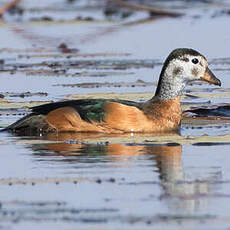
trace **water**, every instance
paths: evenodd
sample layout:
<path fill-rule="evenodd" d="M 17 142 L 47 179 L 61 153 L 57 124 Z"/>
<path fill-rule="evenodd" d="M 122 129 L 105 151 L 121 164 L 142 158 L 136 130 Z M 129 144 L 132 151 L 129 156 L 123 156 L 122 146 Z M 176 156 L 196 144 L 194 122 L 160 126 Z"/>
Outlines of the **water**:
<path fill-rule="evenodd" d="M 2 159 L 1 163 L 2 178 L 33 178 L 31 183 L 22 184 L 12 183 L 1 185 L 1 193 L 2 206 L 0 214 L 4 227 L 16 220 L 22 228 L 28 225 L 35 227 L 33 223 L 38 221 L 46 226 L 55 225 L 57 219 L 65 228 L 73 225 L 82 227 L 103 226 L 109 229 L 114 226 L 119 229 L 134 227 L 152 228 L 152 226 L 165 227 L 170 223 L 170 229 L 179 228 L 183 226 L 199 228 L 214 226 L 220 228 L 227 226 L 229 215 L 227 201 L 230 197 L 228 192 L 229 186 L 229 165 L 227 161 L 229 146 L 195 146 L 191 145 L 157 146 L 130 146 L 119 144 L 114 144 L 106 146 L 91 145 L 41 144 L 17 144 L 2 145 Z M 53 178 L 53 182 L 42 182 L 40 178 Z M 64 181 L 66 177 L 75 179 L 71 182 Z"/>
<path fill-rule="evenodd" d="M 229 227 L 230 219 L 228 201 L 230 197 L 229 142 L 228 136 L 224 137 L 230 133 L 229 124 L 217 122 L 204 125 L 182 124 L 180 134 L 167 137 L 148 135 L 105 136 L 84 134 L 64 134 L 35 137 L 19 137 L 6 133 L 0 133 L 0 152 L 1 156 L 0 167 L 0 227 L 4 229 L 56 229 L 153 229 L 225 229 Z M 64 20 L 74 18 L 72 10 L 64 16 L 53 11 L 50 15 L 54 18 L 54 22 L 30 23 L 31 11 L 27 12 L 21 20 L 25 23 L 1 24 L 0 48 L 8 48 L 0 52 L 0 59 L 4 59 L 6 67 L 13 71 L 0 71 L 1 80 L 0 93 L 47 92 L 47 96 L 36 95 L 31 97 L 7 96 L 0 103 L 0 125 L 5 126 L 19 119 L 25 112 L 25 102 L 51 101 L 98 93 L 116 93 L 120 97 L 124 96 L 141 100 L 148 98 L 154 91 L 163 62 L 170 51 L 178 47 L 191 47 L 205 54 L 211 64 L 210 68 L 222 82 L 224 91 L 208 90 L 213 86 L 197 85 L 188 87 L 193 95 L 200 93 L 199 98 L 184 98 L 182 102 L 216 104 L 229 102 L 229 64 L 220 58 L 229 58 L 229 15 L 222 15 L 215 18 L 211 17 L 222 9 L 215 6 L 197 9 L 192 7 L 184 9 L 186 17 L 176 19 L 162 19 L 132 26 L 122 25 L 123 21 L 63 22 L 56 22 L 60 16 Z M 147 82 L 145 87 L 123 87 L 104 87 L 92 88 L 65 87 L 61 85 L 93 82 L 104 83 L 135 82 L 140 79 Z M 92 57 L 75 56 L 69 57 L 61 55 L 57 48 L 61 42 L 66 42 L 69 47 L 80 49 L 79 54 L 98 53 L 103 54 Z M 86 61 L 103 61 L 99 64 L 81 66 L 67 65 L 71 62 L 75 63 Z M 85 72 L 84 76 L 66 76 L 72 74 Z M 96 19 L 102 19 L 101 12 L 97 10 Z M 142 17 L 144 13 L 137 13 L 132 19 Z M 44 11 L 35 13 L 39 17 L 44 15 Z M 12 107 L 19 107 L 24 109 L 11 111 Z M 92 76 L 100 71 L 103 76 Z M 34 8 L 31 2 L 27 7 Z M 195 17 L 198 13 L 202 18 Z M 20 63 L 21 67 L 14 68 Z M 46 64 L 57 63 L 50 66 Z"/>

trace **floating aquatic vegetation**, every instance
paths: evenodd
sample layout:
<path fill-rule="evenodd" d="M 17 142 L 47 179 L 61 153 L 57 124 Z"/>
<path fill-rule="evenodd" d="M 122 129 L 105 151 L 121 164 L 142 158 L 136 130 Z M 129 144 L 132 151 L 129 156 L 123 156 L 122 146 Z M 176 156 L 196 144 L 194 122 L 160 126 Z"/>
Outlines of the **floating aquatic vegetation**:
<path fill-rule="evenodd" d="M 138 80 L 134 82 L 115 82 L 117 83 L 105 82 L 101 83 L 97 82 L 92 83 L 92 82 L 83 83 L 75 84 L 59 84 L 53 86 L 56 86 L 70 87 L 87 88 L 91 88 L 108 87 L 144 87 L 153 85 L 156 86 L 156 84 L 151 82 L 146 82 L 142 80 Z"/>
<path fill-rule="evenodd" d="M 211 105 L 207 107 L 203 106 L 203 107 L 191 109 L 192 110 L 188 110 L 185 112 L 189 112 L 195 114 L 200 117 L 216 117 L 216 119 L 230 119 L 230 104 L 226 104 L 222 105 Z"/>

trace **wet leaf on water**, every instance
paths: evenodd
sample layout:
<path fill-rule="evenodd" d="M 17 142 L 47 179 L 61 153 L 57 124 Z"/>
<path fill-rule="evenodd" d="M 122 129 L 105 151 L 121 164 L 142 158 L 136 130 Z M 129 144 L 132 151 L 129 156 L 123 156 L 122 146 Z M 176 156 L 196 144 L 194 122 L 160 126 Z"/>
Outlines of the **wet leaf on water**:
<path fill-rule="evenodd" d="M 156 83 L 141 81 L 143 80 L 138 80 L 135 82 L 118 82 L 114 83 L 108 82 L 98 83 L 100 82 L 93 82 L 95 83 L 90 82 L 75 84 L 58 84 L 52 86 L 55 86 L 70 87 L 87 88 L 92 88 L 109 87 L 145 87 L 153 85 L 156 86 Z"/>
<path fill-rule="evenodd" d="M 10 72 L 10 73 L 14 74 L 18 72 L 28 74 L 36 74 L 36 73 L 40 74 L 53 75 L 53 74 L 67 76 L 75 76 L 80 73 L 75 74 L 73 71 L 81 69 L 84 69 L 84 71 L 87 72 L 92 69 L 96 72 L 99 70 L 112 70 L 110 71 L 100 71 L 103 72 L 110 72 L 114 71 L 114 76 L 118 70 L 126 70 L 132 68 L 137 68 L 135 69 L 144 68 L 152 68 L 157 65 L 157 61 L 147 60 L 81 60 L 65 60 L 61 60 L 49 61 L 45 61 L 34 63 L 16 63 L 10 64 L 12 63 L 5 64 L 3 68 L 0 71 L 0 73 Z M 66 73 L 67 70 L 71 70 L 73 73 L 69 74 L 68 72 Z M 85 70 L 86 68 L 88 71 Z M 121 72 L 127 72 L 123 71 Z"/>
<path fill-rule="evenodd" d="M 43 16 L 41 17 L 31 17 L 30 20 L 32 22 L 38 22 L 42 21 L 47 22 L 51 22 L 55 20 L 51 17 L 49 16 Z"/>
<path fill-rule="evenodd" d="M 110 71 L 86 71 L 70 73 L 66 72 L 69 70 L 64 69 L 54 70 L 38 69 L 36 70 L 32 69 L 29 69 L 25 70 L 18 70 L 14 72 L 17 73 L 24 73 L 28 76 L 49 76 L 68 77 L 83 77 L 87 76 L 92 77 L 105 77 L 110 76 L 108 77 L 115 76 L 119 76 L 123 75 L 123 76 L 127 75 L 131 75 L 135 74 L 132 72 Z"/>
<path fill-rule="evenodd" d="M 10 185 L 19 184 L 30 184 L 35 183 L 33 184 L 42 183 L 54 183 L 58 181 L 60 183 L 73 183 L 77 181 L 78 182 L 95 182 L 96 184 L 97 179 L 95 179 L 84 177 L 64 177 L 57 177 L 53 178 L 8 178 L 0 179 L 0 185 L 7 185 L 12 184 Z"/>
<path fill-rule="evenodd" d="M 117 99 L 128 100 L 141 101 L 145 101 L 150 99 L 153 95 L 153 93 L 148 93 L 139 92 L 135 93 L 128 93 L 124 94 L 108 93 L 104 93 L 86 94 L 72 94 L 68 95 L 67 99 L 70 100 L 84 99 L 93 98 L 91 99 L 101 98 L 110 99 L 108 98 Z"/>
<path fill-rule="evenodd" d="M 69 48 L 66 43 L 62 43 L 58 46 L 58 50 L 62 53 L 75 53 L 79 52 L 79 49 L 73 48 Z"/>
<path fill-rule="evenodd" d="M 28 91 L 28 92 L 17 93 L 11 92 L 0 93 L 0 95 L 3 95 L 3 97 L 20 97 L 22 98 L 27 97 L 38 96 L 42 97 L 43 96 L 48 96 L 48 93 L 40 92 L 33 93 Z"/>
<path fill-rule="evenodd" d="M 22 54 L 18 57 L 21 58 L 28 58 L 26 59 L 35 58 L 66 58 L 83 57 L 117 57 L 128 56 L 131 54 L 127 53 L 60 53 L 62 54 L 58 53 L 46 52 L 48 53 L 32 54 Z M 22 50 L 21 52 L 23 52 Z"/>
<path fill-rule="evenodd" d="M 9 108 L 7 109 L 18 108 L 27 108 L 43 104 L 47 103 L 51 103 L 53 101 L 34 101 L 18 102 L 13 102 L 6 100 L 0 100 L 0 109 L 5 109 Z"/>
<path fill-rule="evenodd" d="M 45 53 L 50 53 L 54 51 L 54 50 L 42 48 L 36 49 L 38 48 L 19 49 L 21 48 L 16 49 L 18 48 L 0 48 L 0 53 L 11 53 L 9 54 L 13 53 L 21 55 L 19 54 L 24 53 L 28 53 L 26 54 L 33 53 L 40 53 L 38 54 Z"/>
<path fill-rule="evenodd" d="M 192 96 L 198 98 L 230 98 L 230 93 L 225 92 L 221 92 L 219 93 L 193 93 Z"/>
<path fill-rule="evenodd" d="M 216 105 L 197 108 L 191 109 L 184 112 L 189 112 L 193 114 L 195 114 L 200 117 L 216 117 L 216 119 L 224 119 L 229 118 L 230 120 L 230 104 L 227 104 L 223 105 Z M 224 117 L 226 118 L 223 118 Z"/>

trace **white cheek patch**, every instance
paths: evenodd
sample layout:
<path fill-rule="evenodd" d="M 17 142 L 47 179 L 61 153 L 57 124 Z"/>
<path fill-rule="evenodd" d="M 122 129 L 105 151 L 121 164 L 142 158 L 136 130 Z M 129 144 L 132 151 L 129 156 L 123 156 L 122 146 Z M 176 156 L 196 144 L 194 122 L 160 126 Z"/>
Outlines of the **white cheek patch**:
<path fill-rule="evenodd" d="M 186 62 L 182 60 L 177 59 L 173 59 L 169 64 L 167 68 L 166 69 L 166 75 L 172 77 L 172 78 L 175 77 L 186 78 L 190 78 L 191 72 L 191 67 L 189 62 Z"/>
<path fill-rule="evenodd" d="M 173 99 L 180 95 L 182 95 L 184 89 L 187 83 L 196 80 L 198 80 L 203 76 L 206 69 L 207 64 L 206 59 L 201 56 L 185 55 L 173 59 L 168 62 L 161 79 L 161 84 L 159 88 L 159 93 L 158 91 L 159 98 L 167 100 L 168 99 Z M 199 62 L 197 63 L 191 60 L 195 58 L 199 60 Z"/>
<path fill-rule="evenodd" d="M 203 75 L 205 70 L 205 66 L 207 66 L 206 59 L 205 61 L 202 57 L 186 55 L 181 58 L 171 60 L 166 70 L 166 75 L 168 76 L 179 77 L 183 79 L 182 81 L 188 81 L 200 79 Z M 195 64 L 190 61 L 194 58 L 197 58 L 199 61 L 199 63 Z M 188 61 L 183 61 L 185 60 L 190 60 Z"/>

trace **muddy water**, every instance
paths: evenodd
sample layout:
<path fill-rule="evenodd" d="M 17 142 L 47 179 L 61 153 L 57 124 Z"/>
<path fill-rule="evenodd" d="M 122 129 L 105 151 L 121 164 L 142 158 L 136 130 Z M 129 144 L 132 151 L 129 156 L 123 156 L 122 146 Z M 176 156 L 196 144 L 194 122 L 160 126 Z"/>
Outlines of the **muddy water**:
<path fill-rule="evenodd" d="M 162 137 L 151 135 L 102 136 L 73 134 L 32 137 L 19 137 L 6 133 L 0 133 L 0 227 L 4 229 L 38 229 L 42 227 L 52 229 L 149 229 L 154 227 L 158 229 L 166 228 L 171 229 L 226 229 L 230 223 L 229 207 L 230 189 L 229 159 L 230 129 L 228 120 L 205 121 L 182 122 L 181 133 Z M 91 96 L 116 97 L 137 100 L 147 100 L 155 89 L 163 61 L 171 50 L 178 47 L 192 47 L 205 54 L 210 61 L 210 67 L 223 83 L 222 89 L 206 85 L 194 85 L 187 88 L 185 93 L 190 95 L 183 98 L 183 108 L 228 103 L 230 98 L 229 63 L 229 45 L 230 33 L 228 29 L 229 15 L 219 13 L 223 10 L 218 5 L 210 6 L 200 4 L 199 10 L 194 6 L 183 9 L 186 14 L 183 18 L 153 20 L 143 24 L 127 24 L 146 15 L 140 12 L 125 21 L 115 20 L 105 20 L 101 12 L 92 7 L 97 13 L 93 14 L 97 21 L 67 21 L 73 19 L 76 13 L 70 10 L 66 14 L 54 11 L 51 6 L 41 0 L 40 7 L 47 6 L 46 11 L 38 11 L 32 14 L 33 3 L 25 6 L 30 9 L 20 18 L 25 23 L 20 23 L 9 15 L 4 19 L 9 23 L 2 23 L 0 27 L 1 35 L 0 39 L 1 79 L 0 92 L 4 97 L 0 104 L 0 126 L 4 127 L 26 114 L 28 106 L 44 102 Z M 32 15 L 42 18 L 46 14 L 53 18 L 52 22 L 31 22 Z M 70 49 L 80 49 L 63 54 L 58 47 L 64 41 Z"/>

